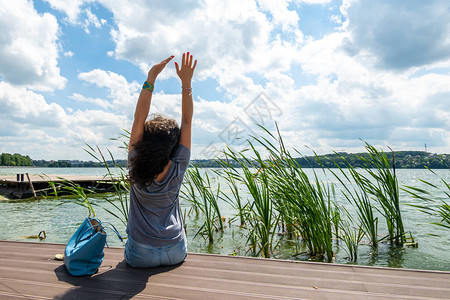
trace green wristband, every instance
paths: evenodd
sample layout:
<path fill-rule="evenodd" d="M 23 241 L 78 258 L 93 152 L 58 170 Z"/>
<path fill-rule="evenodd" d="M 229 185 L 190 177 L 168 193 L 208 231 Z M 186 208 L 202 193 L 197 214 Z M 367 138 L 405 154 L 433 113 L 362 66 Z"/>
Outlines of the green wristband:
<path fill-rule="evenodd" d="M 149 91 L 152 92 L 154 91 L 154 85 L 145 81 L 143 87 L 141 88 Z"/>

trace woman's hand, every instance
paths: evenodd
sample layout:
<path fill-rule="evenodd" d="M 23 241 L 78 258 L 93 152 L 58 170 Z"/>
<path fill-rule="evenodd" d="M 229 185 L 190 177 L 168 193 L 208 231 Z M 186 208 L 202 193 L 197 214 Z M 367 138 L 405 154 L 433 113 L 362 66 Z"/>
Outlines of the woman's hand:
<path fill-rule="evenodd" d="M 188 54 L 190 53 L 188 51 L 187 53 L 183 53 L 181 63 L 181 68 L 176 61 L 175 64 L 177 74 L 181 80 L 182 84 L 182 86 L 186 88 L 190 88 L 191 86 L 191 82 L 193 75 L 193 73 L 197 63 L 197 59 L 193 64 L 193 56 Z"/>
<path fill-rule="evenodd" d="M 171 56 L 157 64 L 156 64 L 152 67 L 148 73 L 148 77 L 147 81 L 151 83 L 154 83 L 156 79 L 156 78 L 159 74 L 165 67 L 170 60 L 172 60 L 174 56 L 173 55 Z"/>

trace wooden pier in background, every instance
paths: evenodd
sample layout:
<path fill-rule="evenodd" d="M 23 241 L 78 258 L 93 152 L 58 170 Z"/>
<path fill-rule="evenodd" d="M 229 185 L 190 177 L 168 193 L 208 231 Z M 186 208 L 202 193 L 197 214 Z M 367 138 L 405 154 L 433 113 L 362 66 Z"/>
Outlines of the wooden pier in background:
<path fill-rule="evenodd" d="M 0 193 L 10 199 L 19 199 L 30 198 L 37 194 L 38 196 L 53 191 L 49 183 L 52 182 L 57 186 L 65 182 L 69 181 L 77 184 L 84 188 L 90 189 L 96 192 L 105 192 L 112 191 L 111 178 L 104 176 L 69 175 L 30 175 L 26 174 L 20 174 L 9 176 L 0 176 Z"/>
<path fill-rule="evenodd" d="M 105 248 L 105 259 L 98 272 L 92 276 L 76 277 L 69 275 L 62 261 L 54 260 L 55 254 L 64 253 L 64 244 L 0 241 L 0 299 L 128 299 L 132 298 L 141 299 L 450 299 L 450 272 L 399 269 L 266 259 L 189 253 L 187 260 L 180 265 L 147 269 L 134 269 L 128 266 L 123 258 L 123 248 Z"/>

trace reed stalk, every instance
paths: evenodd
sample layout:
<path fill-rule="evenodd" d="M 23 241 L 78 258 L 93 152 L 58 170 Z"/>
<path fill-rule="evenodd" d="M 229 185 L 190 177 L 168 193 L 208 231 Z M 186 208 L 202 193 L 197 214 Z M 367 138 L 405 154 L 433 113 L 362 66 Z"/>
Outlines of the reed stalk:
<path fill-rule="evenodd" d="M 442 188 L 438 186 L 427 181 L 420 179 L 419 180 L 433 190 L 433 191 L 438 192 L 442 195 L 441 199 L 439 201 L 435 201 L 436 195 L 434 192 L 420 188 L 410 186 L 406 186 L 402 189 L 408 193 L 415 198 L 428 202 L 424 205 L 417 205 L 409 204 L 409 205 L 417 208 L 421 211 L 430 215 L 440 218 L 440 222 L 432 222 L 431 224 L 444 227 L 450 230 L 450 183 L 445 181 L 443 178 L 439 178 L 445 188 Z M 436 173 L 430 169 L 427 169 L 435 175 Z M 436 205 L 429 205 L 434 204 Z"/>
<path fill-rule="evenodd" d="M 365 181 L 357 171 L 346 159 L 341 156 L 341 158 L 344 162 L 347 170 L 350 174 L 350 178 L 346 173 L 344 169 L 342 169 L 340 165 L 336 163 L 336 165 L 339 171 L 339 174 L 330 169 L 329 170 L 341 184 L 343 187 L 342 193 L 347 201 L 356 207 L 356 211 L 361 228 L 369 239 L 370 244 L 375 250 L 378 246 L 378 217 L 375 217 L 374 212 L 376 209 L 372 204 L 370 200 L 369 195 L 366 191 L 364 184 Z M 353 185 L 354 182 L 356 186 Z"/>
<path fill-rule="evenodd" d="M 78 184 L 63 178 L 58 178 L 65 180 L 59 184 L 57 189 L 55 182 L 49 181 L 49 184 L 53 191 L 52 195 L 58 198 L 58 190 L 62 190 L 68 193 L 73 197 L 74 197 L 75 201 L 71 198 L 65 198 L 61 199 L 61 202 L 57 206 L 68 202 L 76 204 L 86 208 L 88 211 L 88 217 L 95 217 L 96 215 L 94 208 L 94 204 L 92 203 L 90 197 L 87 195 L 94 193 L 94 191 L 82 187 Z"/>
<path fill-rule="evenodd" d="M 357 261 L 358 255 L 358 247 L 364 235 L 364 232 L 361 225 L 355 227 L 352 225 L 354 222 L 351 216 L 346 209 L 346 218 L 342 218 L 340 221 L 340 225 L 341 233 L 340 238 L 343 240 L 347 247 L 347 251 L 349 255 L 349 260 L 355 262 Z"/>
<path fill-rule="evenodd" d="M 237 152 L 229 148 L 223 152 L 227 158 L 218 161 L 222 166 L 230 170 L 228 174 L 235 176 L 234 178 L 244 185 L 247 189 L 252 201 L 248 203 L 245 224 L 249 231 L 249 238 L 247 242 L 250 242 L 252 247 L 255 251 L 255 255 L 261 255 L 266 258 L 270 257 L 274 249 L 279 244 L 274 244 L 274 239 L 276 235 L 276 228 L 279 218 L 276 214 L 270 197 L 269 180 L 265 171 L 261 167 L 263 161 L 260 154 L 249 140 L 249 142 L 252 158 L 244 154 L 246 151 Z M 237 162 L 243 174 L 239 177 L 234 167 L 229 162 L 230 160 Z M 251 169 L 252 166 L 260 166 L 259 170 L 254 173 Z"/>
<path fill-rule="evenodd" d="M 223 230 L 223 221 L 218 204 L 218 200 L 220 197 L 220 184 L 217 188 L 217 192 L 213 191 L 209 175 L 206 173 L 202 175 L 196 165 L 194 165 L 186 171 L 185 175 L 187 188 L 188 192 L 183 194 L 183 197 L 191 203 L 204 214 L 205 221 L 196 234 L 206 235 L 211 244 L 214 240 L 214 232 L 218 230 Z"/>
<path fill-rule="evenodd" d="M 395 171 L 395 158 L 392 151 L 392 167 L 389 159 L 384 151 L 379 151 L 371 145 L 366 143 L 366 149 L 369 154 L 369 158 L 360 157 L 364 162 L 364 170 L 368 173 L 369 178 L 360 174 L 358 179 L 361 186 L 363 186 L 366 192 L 373 196 L 373 199 L 379 203 L 382 209 L 381 212 L 385 218 L 388 230 L 388 238 L 390 243 L 401 247 L 406 240 L 400 206 L 399 189 L 397 177 Z"/>
<path fill-rule="evenodd" d="M 226 169 L 221 170 L 215 172 L 218 176 L 226 180 L 228 187 L 232 194 L 232 198 L 226 193 L 222 190 L 221 193 L 221 199 L 233 207 L 237 212 L 237 216 L 239 219 L 241 227 L 245 225 L 245 221 L 247 208 L 247 204 L 243 203 L 242 197 L 240 194 L 240 190 L 239 185 L 236 179 L 239 175 L 233 167 L 233 172 Z"/>
<path fill-rule="evenodd" d="M 326 257 L 327 261 L 332 261 L 334 255 L 332 247 L 333 229 L 333 217 L 332 208 L 333 188 L 321 181 L 315 173 L 311 181 L 298 163 L 285 148 L 281 136 L 278 131 L 278 146 L 268 139 L 277 140 L 274 135 L 261 126 L 261 127 L 270 137 L 253 137 L 260 146 L 269 153 L 269 159 L 263 159 L 251 142 L 249 142 L 250 149 L 254 155 L 253 159 L 248 159 L 242 154 L 233 153 L 228 157 L 238 162 L 244 171 L 244 182 L 249 189 L 255 204 L 251 205 L 252 210 L 257 212 L 253 219 L 259 221 L 250 223 L 254 228 L 261 244 L 268 240 L 272 240 L 275 233 L 275 220 L 278 225 L 280 219 L 293 224 L 286 224 L 299 232 L 312 257 Z M 258 171 L 254 174 L 249 172 L 248 165 L 256 165 Z M 271 239 L 261 234 L 261 229 L 265 229 L 265 235 L 271 235 Z M 260 179 L 259 186 L 255 181 L 255 177 Z"/>

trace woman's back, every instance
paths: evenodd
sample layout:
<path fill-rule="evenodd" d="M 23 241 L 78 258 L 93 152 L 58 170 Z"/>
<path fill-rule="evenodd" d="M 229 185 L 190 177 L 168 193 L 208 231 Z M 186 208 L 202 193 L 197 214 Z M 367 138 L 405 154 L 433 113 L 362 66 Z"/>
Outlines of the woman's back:
<path fill-rule="evenodd" d="M 140 187 L 137 183 L 130 186 L 130 204 L 128 220 L 127 233 L 134 240 L 140 243 L 149 244 L 156 247 L 170 245 L 178 242 L 183 236 L 183 226 L 180 213 L 179 204 L 179 192 L 183 179 L 184 174 L 188 166 L 190 157 L 190 151 L 185 145 L 179 145 L 175 152 L 170 166 L 162 182 L 158 182 L 155 180 L 149 185 Z M 129 155 L 129 162 L 135 154 L 133 149 Z"/>

